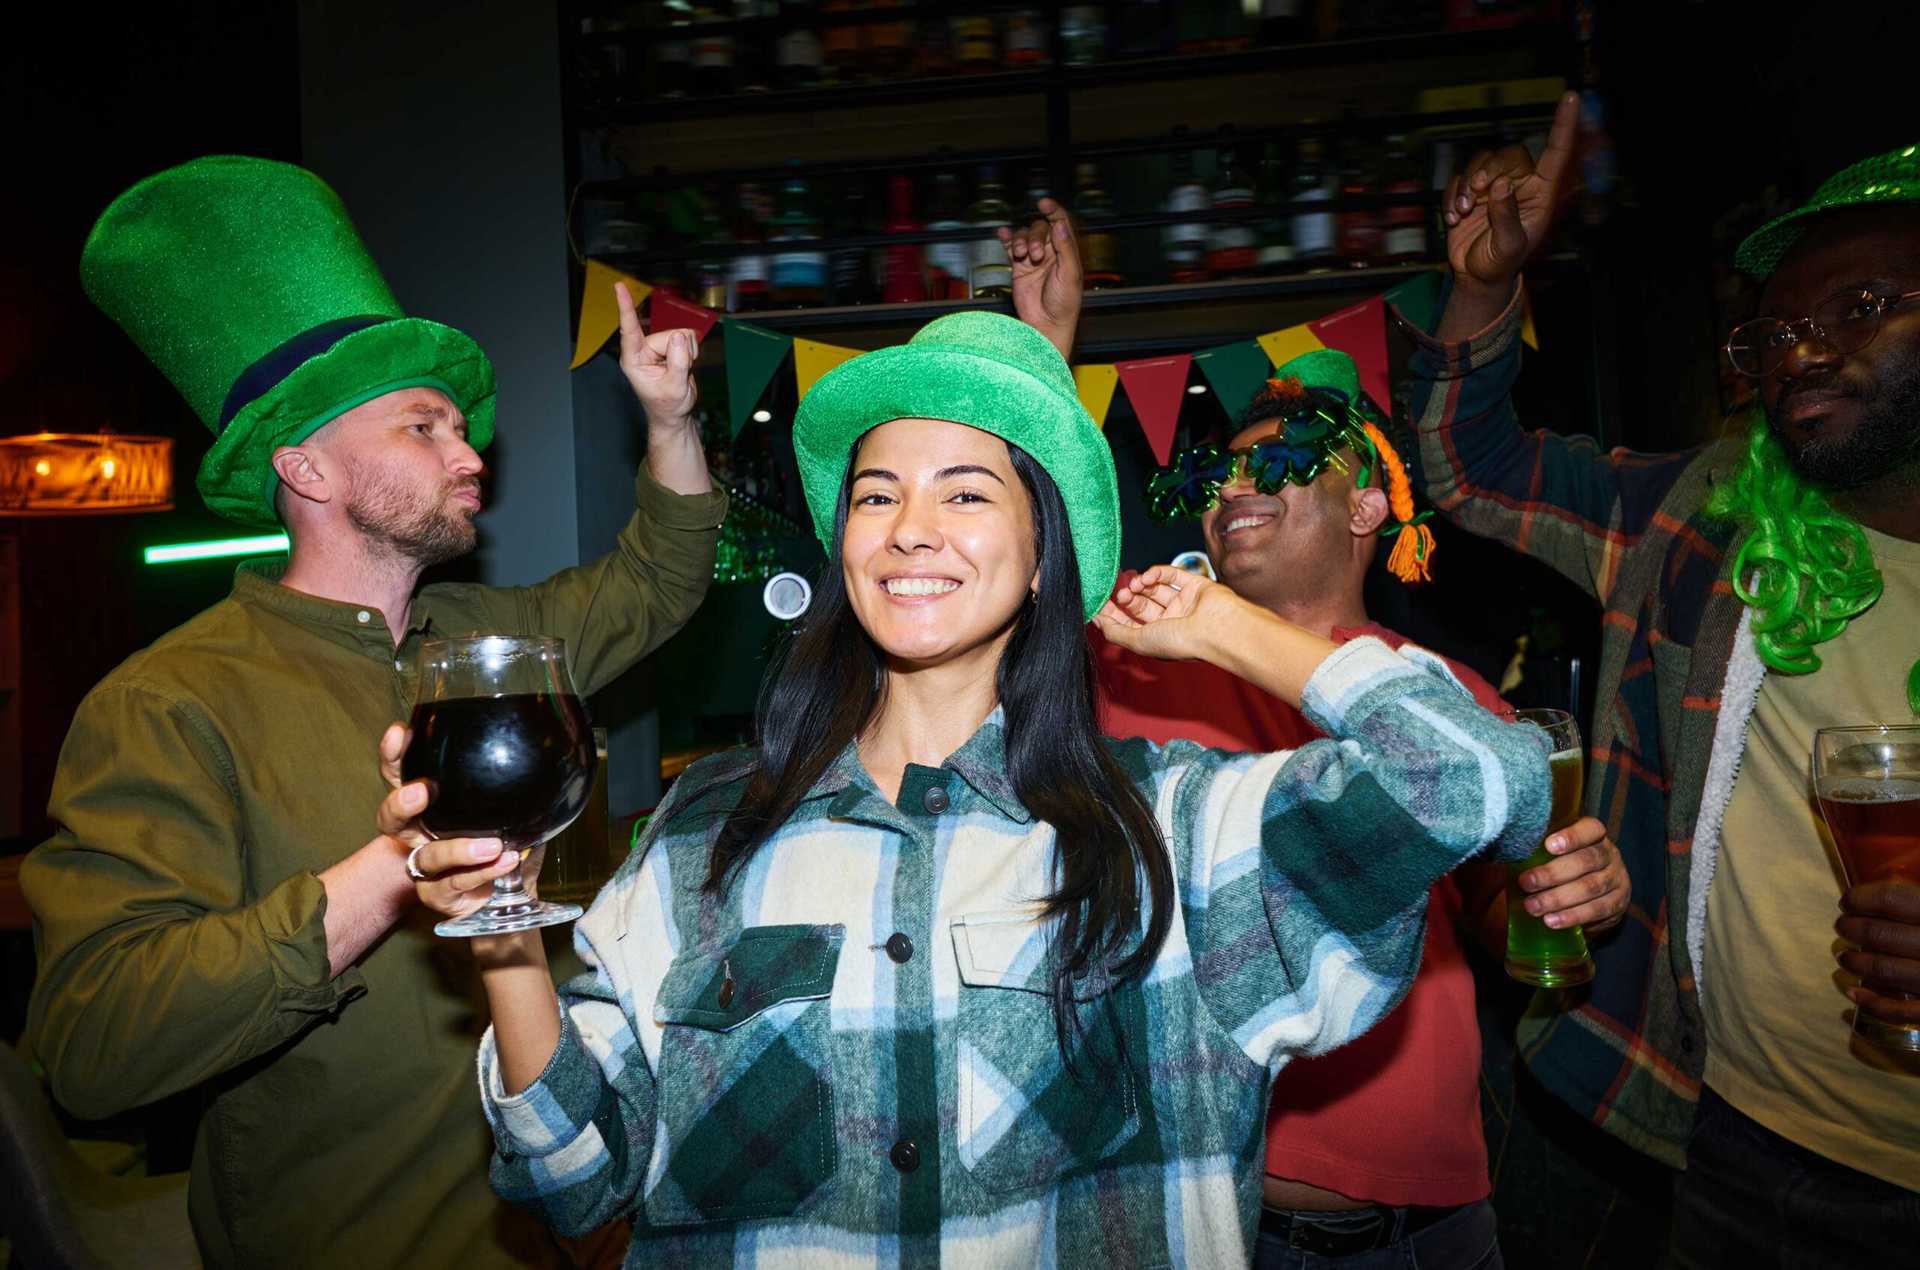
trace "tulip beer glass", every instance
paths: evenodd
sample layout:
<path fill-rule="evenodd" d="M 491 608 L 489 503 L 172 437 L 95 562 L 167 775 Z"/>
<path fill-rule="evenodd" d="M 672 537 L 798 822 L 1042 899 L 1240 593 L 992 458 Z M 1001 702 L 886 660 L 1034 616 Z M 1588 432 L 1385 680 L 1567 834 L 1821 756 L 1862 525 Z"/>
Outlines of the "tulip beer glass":
<path fill-rule="evenodd" d="M 1542 845 L 1523 861 L 1510 866 L 1507 896 L 1508 943 L 1505 964 L 1508 975 L 1516 980 L 1541 987 L 1558 988 L 1590 982 L 1595 969 L 1581 926 L 1553 928 L 1523 908 L 1526 895 L 1517 878 L 1527 870 L 1548 864 L 1556 858 Z M 1547 733 L 1551 745 L 1550 766 L 1552 789 L 1548 835 L 1563 830 L 1580 817 L 1584 778 L 1583 754 L 1577 721 L 1563 710 L 1525 709 L 1509 713 L 1513 720 L 1538 727 Z"/>
<path fill-rule="evenodd" d="M 1814 791 L 1849 885 L 1895 879 L 1920 885 L 1920 725 L 1868 725 L 1821 728 L 1815 734 L 1812 756 Z M 1886 1020 L 1856 1007 L 1853 1030 L 1866 1041 L 1893 1053 L 1920 1053 L 1920 1025 Z M 1907 995 L 1876 987 L 1883 996 L 1897 997 Z"/>
<path fill-rule="evenodd" d="M 411 739 L 401 767 L 404 781 L 426 780 L 433 795 L 420 821 L 434 838 L 499 837 L 505 849 L 520 851 L 523 868 L 528 854 L 567 827 L 586 807 L 598 759 L 589 721 L 571 682 L 562 639 L 484 636 L 429 641 L 422 646 Z M 542 902 L 527 891 L 519 868 L 495 881 L 489 903 L 469 915 L 440 922 L 435 931 L 445 937 L 499 934 L 573 921 L 582 914 L 579 905 Z"/>

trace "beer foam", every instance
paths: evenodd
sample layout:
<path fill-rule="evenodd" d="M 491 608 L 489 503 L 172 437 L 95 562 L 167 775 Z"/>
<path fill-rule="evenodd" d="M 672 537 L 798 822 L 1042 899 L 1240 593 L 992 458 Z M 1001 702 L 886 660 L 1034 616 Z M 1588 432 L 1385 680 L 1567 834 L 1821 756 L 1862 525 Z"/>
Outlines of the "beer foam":
<path fill-rule="evenodd" d="M 1859 803 L 1887 803 L 1920 800 L 1920 779 L 1898 779 L 1882 780 L 1853 777 L 1838 778 L 1830 777 L 1820 783 L 1816 792 L 1819 797 L 1833 801 Z"/>
<path fill-rule="evenodd" d="M 1576 748 L 1554 752 L 1549 757 L 1550 763 L 1557 763 L 1581 760 L 1582 751 Z"/>

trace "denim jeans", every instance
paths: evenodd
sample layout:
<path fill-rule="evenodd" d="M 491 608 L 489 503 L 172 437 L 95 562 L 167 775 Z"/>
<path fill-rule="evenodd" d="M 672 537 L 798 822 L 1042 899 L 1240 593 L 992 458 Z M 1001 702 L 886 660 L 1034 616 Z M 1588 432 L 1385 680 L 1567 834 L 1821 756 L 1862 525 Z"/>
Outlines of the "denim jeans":
<path fill-rule="evenodd" d="M 1684 1172 L 1676 1179 L 1669 1264 L 1675 1270 L 1768 1270 L 1857 1270 L 1911 1263 L 1920 1253 L 1920 1194 L 1841 1165 L 1773 1133 L 1703 1087 Z"/>
<path fill-rule="evenodd" d="M 1494 1211 L 1488 1200 L 1466 1205 L 1434 1224 L 1377 1249 L 1332 1258 L 1295 1249 L 1282 1237 L 1262 1229 L 1258 1238 L 1254 1270 L 1503 1270 Z M 1337 1229 L 1340 1214 L 1327 1214 L 1327 1224 Z"/>

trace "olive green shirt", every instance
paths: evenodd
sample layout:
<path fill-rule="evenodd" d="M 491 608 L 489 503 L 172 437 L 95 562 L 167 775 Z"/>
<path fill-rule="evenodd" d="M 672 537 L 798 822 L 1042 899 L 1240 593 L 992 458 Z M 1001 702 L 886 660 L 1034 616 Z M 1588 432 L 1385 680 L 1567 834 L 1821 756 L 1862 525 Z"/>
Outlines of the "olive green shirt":
<path fill-rule="evenodd" d="M 62 752 L 49 810 L 58 832 L 27 859 L 20 878 L 35 918 L 39 969 L 28 1032 L 62 1105 L 94 1119 L 192 1088 L 207 1095 L 191 1164 L 190 1211 L 210 1266 L 472 1267 L 535 1263 L 552 1257 L 553 1244 L 491 1194 L 485 1174 L 492 1142 L 476 1096 L 474 1058 L 485 1009 L 466 948 L 432 934 L 430 915 L 417 909 L 339 976 L 330 977 L 323 921 L 327 896 L 316 874 L 374 837 L 374 810 L 386 791 L 375 752 L 382 729 L 411 712 L 416 649 L 423 638 L 480 631 L 564 637 L 578 691 L 591 694 L 651 651 L 687 620 L 706 593 L 725 496 L 677 496 L 641 473 L 635 514 L 609 555 L 523 589 L 437 583 L 418 592 L 399 648 L 379 610 L 315 598 L 278 585 L 279 565 L 242 565 L 231 595 L 117 667 L 81 703 Z"/>

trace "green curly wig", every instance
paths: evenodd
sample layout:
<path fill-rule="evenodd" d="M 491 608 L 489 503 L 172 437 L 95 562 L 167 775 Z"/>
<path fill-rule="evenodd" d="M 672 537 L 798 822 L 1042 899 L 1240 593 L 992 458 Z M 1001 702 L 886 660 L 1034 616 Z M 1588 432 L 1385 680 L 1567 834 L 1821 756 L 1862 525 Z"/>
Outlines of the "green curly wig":
<path fill-rule="evenodd" d="M 1708 513 L 1740 523 L 1748 531 L 1737 551 L 1732 580 L 1736 595 L 1754 611 L 1752 627 L 1759 656 L 1772 670 L 1792 674 L 1812 673 L 1823 664 L 1814 646 L 1840 636 L 1850 621 L 1871 607 L 1882 596 L 1883 582 L 1861 525 L 1838 511 L 1795 470 L 1765 420 L 1757 412 L 1749 432 L 1745 461 L 1732 481 L 1715 489 L 1707 504 Z"/>

